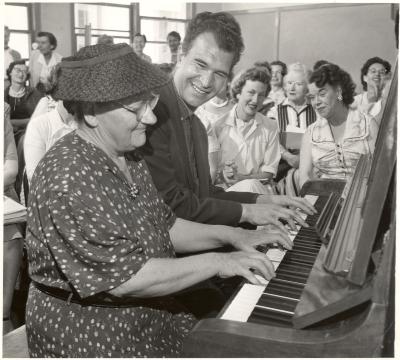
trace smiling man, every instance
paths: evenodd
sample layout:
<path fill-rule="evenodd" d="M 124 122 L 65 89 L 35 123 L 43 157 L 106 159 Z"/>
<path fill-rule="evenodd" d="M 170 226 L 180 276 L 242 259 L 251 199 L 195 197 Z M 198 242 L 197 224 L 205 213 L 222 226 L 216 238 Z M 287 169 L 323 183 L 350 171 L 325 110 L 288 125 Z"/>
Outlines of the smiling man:
<path fill-rule="evenodd" d="M 215 96 L 226 83 L 228 76 L 239 59 L 244 47 L 240 27 L 232 15 L 223 12 L 217 13 L 203 12 L 190 21 L 183 43 L 183 57 L 177 65 L 170 83 L 160 89 L 160 99 L 154 111 L 157 118 L 157 124 L 149 129 L 147 142 L 141 151 L 149 167 L 154 183 L 166 202 L 178 216 L 188 220 L 204 223 L 236 226 L 240 223 L 247 222 L 255 225 L 272 223 L 281 227 L 279 218 L 287 219 L 291 225 L 295 219 L 304 224 L 297 213 L 285 206 L 299 207 L 310 213 L 314 212 L 312 208 L 304 199 L 272 196 L 240 192 L 224 192 L 221 188 L 211 185 L 209 173 L 207 133 L 201 122 L 193 112 L 196 108 Z"/>

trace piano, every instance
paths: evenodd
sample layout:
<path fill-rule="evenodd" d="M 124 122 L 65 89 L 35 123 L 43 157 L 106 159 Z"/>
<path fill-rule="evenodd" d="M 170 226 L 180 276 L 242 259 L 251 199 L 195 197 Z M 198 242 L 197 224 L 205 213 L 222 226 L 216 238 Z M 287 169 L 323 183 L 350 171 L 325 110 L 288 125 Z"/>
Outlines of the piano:
<path fill-rule="evenodd" d="M 350 183 L 346 184 L 338 180 L 320 180 L 307 183 L 301 192 L 314 203 L 320 214 L 306 218 L 311 228 L 299 228 L 298 232 L 291 234 L 294 246 L 292 250 L 268 249 L 267 253 L 276 268 L 276 277 L 262 285 L 242 284 L 216 318 L 204 319 L 197 324 L 185 340 L 183 356 L 188 357 L 371 357 L 394 356 L 394 282 L 396 225 L 395 221 L 397 101 L 397 65 L 385 105 L 373 158 L 362 158 Z M 337 194 L 338 202 L 332 204 L 332 193 Z"/>

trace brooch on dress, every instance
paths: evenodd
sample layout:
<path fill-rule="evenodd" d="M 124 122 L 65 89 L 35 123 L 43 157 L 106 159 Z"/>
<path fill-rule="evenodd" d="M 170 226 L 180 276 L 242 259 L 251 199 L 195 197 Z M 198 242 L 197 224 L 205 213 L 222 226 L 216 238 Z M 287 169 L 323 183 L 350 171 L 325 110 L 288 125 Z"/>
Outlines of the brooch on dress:
<path fill-rule="evenodd" d="M 138 195 L 140 191 L 140 189 L 138 185 L 136 184 L 130 184 L 129 187 L 129 196 L 133 199 L 131 200 L 135 200 Z"/>

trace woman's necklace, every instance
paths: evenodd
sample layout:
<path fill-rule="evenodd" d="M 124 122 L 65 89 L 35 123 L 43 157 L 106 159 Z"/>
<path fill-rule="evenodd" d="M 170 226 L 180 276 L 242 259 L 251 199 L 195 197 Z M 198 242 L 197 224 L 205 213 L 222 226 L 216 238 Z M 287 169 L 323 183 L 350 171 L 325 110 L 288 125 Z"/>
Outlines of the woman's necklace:
<path fill-rule="evenodd" d="M 12 88 L 14 87 L 10 87 L 9 90 L 9 94 L 11 97 L 18 98 L 22 97 L 25 93 L 25 87 L 23 87 L 19 90 L 17 91 Z"/>

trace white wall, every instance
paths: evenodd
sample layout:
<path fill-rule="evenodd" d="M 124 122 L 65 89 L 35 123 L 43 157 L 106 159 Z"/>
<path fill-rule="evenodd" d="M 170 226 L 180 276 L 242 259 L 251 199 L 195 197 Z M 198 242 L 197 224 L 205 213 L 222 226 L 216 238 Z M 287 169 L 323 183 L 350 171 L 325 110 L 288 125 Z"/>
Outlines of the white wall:
<path fill-rule="evenodd" d="M 38 17 L 36 26 L 35 27 L 35 32 L 42 31 L 47 31 L 53 33 L 56 37 L 58 41 L 58 45 L 56 52 L 60 53 L 63 56 L 69 56 L 74 52 L 72 38 L 72 28 L 73 12 L 71 3 L 36 3 L 37 11 L 36 12 Z"/>

